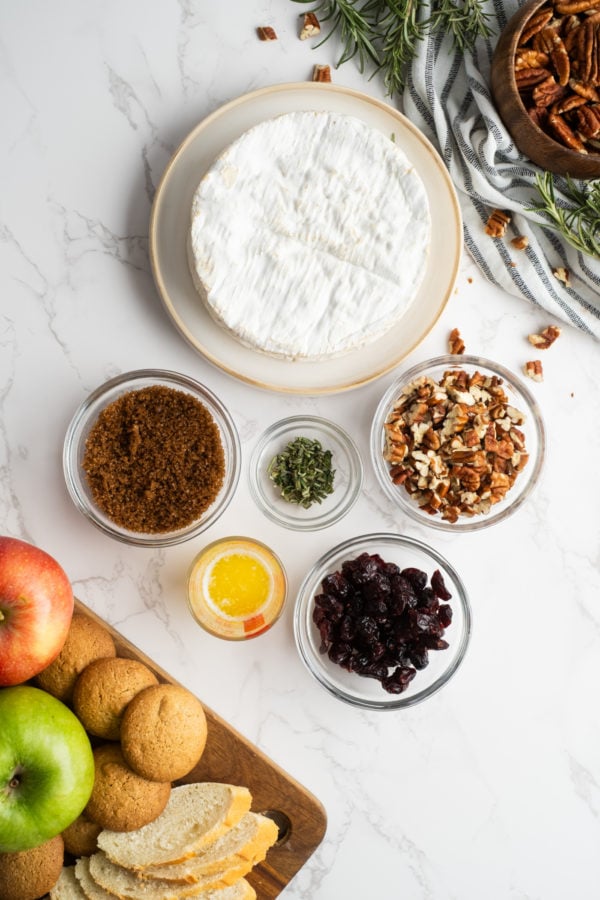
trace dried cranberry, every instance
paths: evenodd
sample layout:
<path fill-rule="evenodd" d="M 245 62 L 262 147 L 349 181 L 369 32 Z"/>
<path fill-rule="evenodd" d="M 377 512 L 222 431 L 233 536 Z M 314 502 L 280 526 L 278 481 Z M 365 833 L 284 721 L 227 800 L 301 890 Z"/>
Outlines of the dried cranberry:
<path fill-rule="evenodd" d="M 440 624 L 443 628 L 447 628 L 451 624 L 453 612 L 451 607 L 447 604 L 439 606 L 438 615 L 438 620 Z"/>
<path fill-rule="evenodd" d="M 416 670 L 420 670 L 424 669 L 428 665 L 429 659 L 428 651 L 426 647 L 413 646 L 410 651 L 410 661 Z"/>
<path fill-rule="evenodd" d="M 431 586 L 433 590 L 438 598 L 445 601 L 450 600 L 452 596 L 446 587 L 442 574 L 439 570 L 435 570 L 431 578 Z"/>
<path fill-rule="evenodd" d="M 332 595 L 343 600 L 348 595 L 350 586 L 341 573 L 335 572 L 325 577 L 322 582 L 321 586 L 324 592 Z"/>
<path fill-rule="evenodd" d="M 416 674 L 416 670 L 410 667 L 400 666 L 395 669 L 393 673 L 382 680 L 382 685 L 387 692 L 397 694 L 404 692 Z"/>
<path fill-rule="evenodd" d="M 410 567 L 402 570 L 401 574 L 412 584 L 416 591 L 422 591 L 425 587 L 427 583 L 427 574 L 418 568 Z"/>

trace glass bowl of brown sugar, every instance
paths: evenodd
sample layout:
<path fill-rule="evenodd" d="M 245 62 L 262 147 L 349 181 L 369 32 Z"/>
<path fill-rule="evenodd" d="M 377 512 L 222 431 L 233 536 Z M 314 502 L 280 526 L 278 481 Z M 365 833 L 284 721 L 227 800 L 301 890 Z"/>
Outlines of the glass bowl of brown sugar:
<path fill-rule="evenodd" d="M 216 521 L 231 501 L 239 481 L 240 465 L 240 441 L 233 419 L 223 404 L 206 386 L 183 374 L 164 370 L 144 369 L 125 373 L 109 380 L 92 392 L 76 411 L 66 433 L 63 451 L 63 470 L 68 491 L 76 507 L 96 526 L 110 536 L 130 544 L 152 547 L 174 545 L 190 539 L 204 531 Z"/>

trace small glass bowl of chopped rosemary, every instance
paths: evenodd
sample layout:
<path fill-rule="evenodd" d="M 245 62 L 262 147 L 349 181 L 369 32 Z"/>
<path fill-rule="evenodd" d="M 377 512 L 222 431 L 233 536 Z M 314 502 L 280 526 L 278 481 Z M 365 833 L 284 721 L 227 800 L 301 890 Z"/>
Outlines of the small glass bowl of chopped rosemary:
<path fill-rule="evenodd" d="M 415 365 L 399 376 L 384 393 L 373 418 L 371 432 L 371 459 L 380 487 L 399 509 L 421 524 L 451 532 L 472 532 L 503 521 L 521 507 L 538 482 L 545 454 L 545 431 L 539 407 L 531 392 L 515 375 L 502 365 L 476 356 L 464 354 L 440 356 Z"/>
<path fill-rule="evenodd" d="M 293 530 L 312 531 L 329 527 L 343 517 L 351 508 L 359 496 L 363 479 L 363 467 L 357 447 L 349 435 L 338 425 L 321 417 L 299 415 L 277 421 L 263 433 L 253 450 L 249 465 L 249 485 L 254 500 L 265 515 L 278 524 Z"/>

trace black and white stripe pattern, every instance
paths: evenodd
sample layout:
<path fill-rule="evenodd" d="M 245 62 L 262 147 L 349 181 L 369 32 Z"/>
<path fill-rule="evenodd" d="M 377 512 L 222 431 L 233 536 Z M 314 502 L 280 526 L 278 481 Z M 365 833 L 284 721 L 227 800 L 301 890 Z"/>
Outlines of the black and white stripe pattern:
<path fill-rule="evenodd" d="M 491 59 L 498 35 L 519 4 L 516 0 L 487 0 L 494 32 L 489 39 L 480 38 L 473 51 L 464 55 L 454 47 L 451 35 L 437 35 L 424 42 L 409 72 L 403 98 L 403 112 L 424 132 L 439 150 L 449 170 L 458 194 L 463 216 L 465 245 L 486 278 L 508 292 L 525 298 L 558 319 L 600 338 L 600 262 L 575 250 L 550 229 L 540 227 L 540 217 L 526 211 L 536 197 L 535 180 L 536 167 L 517 150 L 493 105 L 489 85 Z M 494 240 L 485 234 L 484 227 L 492 208 L 508 209 L 513 217 L 505 240 Z M 529 241 L 528 249 L 519 251 L 510 246 L 510 236 L 525 235 Z M 552 272 L 560 266 L 570 271 L 570 287 L 566 287 Z M 556 193 L 560 196 L 560 179 L 556 179 Z"/>

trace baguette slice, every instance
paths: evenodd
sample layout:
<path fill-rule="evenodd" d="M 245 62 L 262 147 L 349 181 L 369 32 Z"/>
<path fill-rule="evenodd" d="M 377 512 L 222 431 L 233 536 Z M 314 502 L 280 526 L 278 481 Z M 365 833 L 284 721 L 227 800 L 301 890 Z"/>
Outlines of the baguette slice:
<path fill-rule="evenodd" d="M 217 891 L 233 886 L 243 878 L 232 870 L 201 876 L 194 884 L 185 884 L 157 879 L 143 879 L 134 871 L 116 865 L 109 860 L 101 850 L 89 857 L 89 869 L 93 880 L 110 893 L 124 900 L 179 900 L 183 898 L 201 896 L 205 900 L 209 891 Z M 250 871 L 251 865 L 245 866 L 245 872 Z"/>
<path fill-rule="evenodd" d="M 86 900 L 86 895 L 75 875 L 73 866 L 64 867 L 56 883 L 49 893 L 50 900 Z"/>
<path fill-rule="evenodd" d="M 75 864 L 75 875 L 80 884 L 84 894 L 87 900 L 114 900 L 115 895 L 107 891 L 95 882 L 90 873 L 89 861 L 89 857 L 80 857 Z"/>
<path fill-rule="evenodd" d="M 152 822 L 135 831 L 129 832 L 102 831 L 97 840 L 98 846 L 113 863 L 135 870 L 151 865 L 161 865 L 184 861 L 236 825 L 249 810 L 252 800 L 250 792 L 244 787 L 211 782 L 200 782 L 175 787 L 163 812 Z"/>
<path fill-rule="evenodd" d="M 202 876 L 227 869 L 236 870 L 246 864 L 252 867 L 264 859 L 269 849 L 278 839 L 278 828 L 272 820 L 257 813 L 248 812 L 239 823 L 219 838 L 183 862 L 158 866 L 148 866 L 139 870 L 138 874 L 144 878 L 157 878 L 175 882 L 194 883 Z"/>

